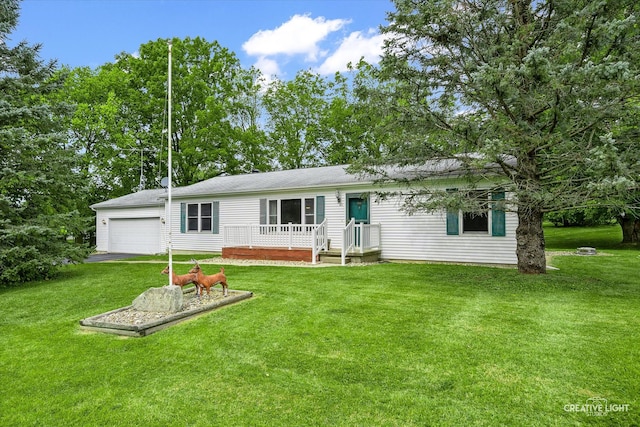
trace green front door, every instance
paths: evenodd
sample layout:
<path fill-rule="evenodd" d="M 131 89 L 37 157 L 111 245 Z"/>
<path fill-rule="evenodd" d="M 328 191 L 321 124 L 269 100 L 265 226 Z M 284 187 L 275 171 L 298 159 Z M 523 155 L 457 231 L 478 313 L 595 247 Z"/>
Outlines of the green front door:
<path fill-rule="evenodd" d="M 347 222 L 354 218 L 356 223 L 369 223 L 368 196 L 363 196 L 358 194 L 358 195 L 351 196 L 347 195 L 348 203 Z"/>
<path fill-rule="evenodd" d="M 369 222 L 368 195 L 364 194 L 355 194 L 351 195 L 347 194 L 347 222 L 354 218 L 356 224 L 361 223 L 368 224 Z M 354 243 L 357 247 L 361 246 L 360 228 L 355 228 Z"/>

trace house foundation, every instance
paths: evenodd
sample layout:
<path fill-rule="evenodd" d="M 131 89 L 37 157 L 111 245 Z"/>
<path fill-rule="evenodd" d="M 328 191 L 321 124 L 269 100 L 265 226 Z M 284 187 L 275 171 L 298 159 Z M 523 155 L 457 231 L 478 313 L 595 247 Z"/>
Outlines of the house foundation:
<path fill-rule="evenodd" d="M 294 261 L 312 262 L 312 250 L 309 248 L 291 248 L 291 249 L 280 247 L 263 247 L 235 246 L 233 247 L 226 247 L 222 248 L 222 258 L 235 259 L 264 260 Z"/>

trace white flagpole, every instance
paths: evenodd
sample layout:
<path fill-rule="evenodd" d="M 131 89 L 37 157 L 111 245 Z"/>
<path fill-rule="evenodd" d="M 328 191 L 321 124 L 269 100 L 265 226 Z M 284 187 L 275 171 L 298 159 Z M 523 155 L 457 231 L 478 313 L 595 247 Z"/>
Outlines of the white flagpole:
<path fill-rule="evenodd" d="M 167 136 L 168 152 L 168 202 L 169 210 L 167 218 L 168 236 L 169 273 L 169 286 L 173 286 L 172 247 L 172 175 L 172 147 L 171 140 L 172 131 L 171 127 L 172 121 L 172 51 L 172 41 L 168 40 L 168 78 L 167 82 L 168 110 Z"/>

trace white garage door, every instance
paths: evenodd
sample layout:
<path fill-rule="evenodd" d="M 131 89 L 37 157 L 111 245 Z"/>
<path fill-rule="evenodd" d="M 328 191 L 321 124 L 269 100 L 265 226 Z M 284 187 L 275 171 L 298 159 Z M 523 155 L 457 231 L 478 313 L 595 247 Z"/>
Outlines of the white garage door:
<path fill-rule="evenodd" d="M 109 225 L 109 252 L 116 253 L 153 254 L 160 252 L 160 239 L 161 235 L 160 218 L 143 218 L 111 219 Z"/>

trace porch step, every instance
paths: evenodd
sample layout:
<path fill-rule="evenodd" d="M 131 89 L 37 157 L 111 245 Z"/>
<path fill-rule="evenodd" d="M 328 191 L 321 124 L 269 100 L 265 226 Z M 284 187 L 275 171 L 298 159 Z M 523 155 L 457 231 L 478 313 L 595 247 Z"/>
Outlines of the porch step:
<path fill-rule="evenodd" d="M 362 253 L 358 252 L 348 252 L 345 258 L 345 263 L 354 263 L 377 262 L 380 256 L 381 250 L 367 250 Z M 320 262 L 331 264 L 341 264 L 341 251 L 338 249 L 331 249 L 327 251 L 320 251 L 319 256 Z"/>
<path fill-rule="evenodd" d="M 340 250 L 330 250 L 326 251 L 319 251 L 319 260 L 321 263 L 334 264 L 341 264 L 341 254 Z M 351 259 L 347 256 L 345 259 L 345 263 L 351 263 Z"/>

